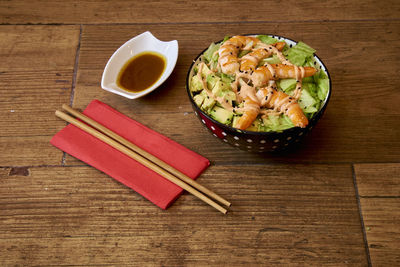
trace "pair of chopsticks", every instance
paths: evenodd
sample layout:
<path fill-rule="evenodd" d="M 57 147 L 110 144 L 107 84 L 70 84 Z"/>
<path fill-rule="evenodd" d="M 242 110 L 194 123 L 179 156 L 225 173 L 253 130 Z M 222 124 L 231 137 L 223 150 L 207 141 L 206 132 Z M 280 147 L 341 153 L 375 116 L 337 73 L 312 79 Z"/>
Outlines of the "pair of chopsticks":
<path fill-rule="evenodd" d="M 162 176 L 173 183 L 199 198 L 203 201 L 225 214 L 227 213 L 227 210 L 219 204 L 213 200 L 215 200 L 228 207 L 232 204 L 231 203 L 205 187 L 201 185 L 187 176 L 166 163 L 153 155 L 147 152 L 95 121 L 86 116 L 80 112 L 64 104 L 62 107 L 67 112 L 76 117 L 75 118 L 61 111 L 57 110 L 55 113 L 56 116 L 74 125 L 79 128 L 104 142 L 123 153 Z"/>

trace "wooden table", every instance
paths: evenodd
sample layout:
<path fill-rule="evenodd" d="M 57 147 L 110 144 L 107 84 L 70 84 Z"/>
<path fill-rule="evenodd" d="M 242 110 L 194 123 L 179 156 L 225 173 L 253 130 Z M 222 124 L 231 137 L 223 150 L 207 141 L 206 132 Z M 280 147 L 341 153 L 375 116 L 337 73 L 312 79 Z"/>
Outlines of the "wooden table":
<path fill-rule="evenodd" d="M 400 262 L 400 96 L 400 2 L 395 0 L 381 1 L 253 1 L 99 1 L 4 1 L 0 2 L 0 244 L 0 266 L 7 266 L 269 266 L 273 265 L 394 266 Z M 185 91 L 186 72 L 194 57 L 205 47 L 224 36 L 245 33 L 273 33 L 303 41 L 314 47 L 330 71 L 333 89 L 330 103 L 322 120 L 297 150 L 283 155 L 249 154 L 226 145 L 210 135 L 195 117 Z M 82 110 L 94 98 L 101 100 L 138 121 L 208 158 L 212 164 L 198 180 L 233 202 L 230 214 L 222 215 L 186 192 L 165 212 L 133 191 L 104 174 L 51 146 L 48 140 L 66 124 L 53 115 L 64 102 Z M 178 40 L 180 47 L 177 65 L 171 77 L 156 92 L 137 100 L 129 100 L 101 90 L 100 82 L 103 69 L 109 57 L 123 42 L 147 30 L 162 40 Z"/>

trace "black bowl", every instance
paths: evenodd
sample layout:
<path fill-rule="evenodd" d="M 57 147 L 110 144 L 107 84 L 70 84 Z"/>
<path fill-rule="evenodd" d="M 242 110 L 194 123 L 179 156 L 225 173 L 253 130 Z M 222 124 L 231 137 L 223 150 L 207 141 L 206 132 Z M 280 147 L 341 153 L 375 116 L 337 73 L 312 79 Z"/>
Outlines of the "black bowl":
<path fill-rule="evenodd" d="M 228 126 L 217 121 L 212 118 L 200 109 L 193 100 L 189 87 L 190 80 L 193 75 L 193 67 L 196 66 L 204 52 L 208 49 L 206 48 L 195 58 L 189 69 L 186 80 L 186 85 L 187 93 L 191 102 L 195 114 L 206 128 L 210 131 L 212 135 L 224 142 L 240 149 L 253 152 L 269 152 L 286 150 L 292 147 L 303 139 L 308 134 L 321 118 L 327 106 L 331 93 L 331 79 L 328 71 L 326 67 L 318 56 L 314 55 L 315 62 L 314 60 L 315 67 L 324 70 L 328 76 L 329 80 L 329 92 L 319 111 L 309 120 L 309 124 L 305 128 L 295 127 L 278 132 L 258 132 L 241 130 Z M 285 41 L 290 45 L 295 45 L 297 42 L 287 38 L 275 35 L 269 35 L 272 37 Z"/>

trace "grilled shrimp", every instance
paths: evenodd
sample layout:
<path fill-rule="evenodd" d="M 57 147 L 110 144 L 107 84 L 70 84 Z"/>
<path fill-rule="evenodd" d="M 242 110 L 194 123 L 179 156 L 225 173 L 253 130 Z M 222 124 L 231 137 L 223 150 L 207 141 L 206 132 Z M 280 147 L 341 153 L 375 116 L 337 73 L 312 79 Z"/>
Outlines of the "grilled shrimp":
<path fill-rule="evenodd" d="M 255 70 L 260 60 L 261 60 L 270 56 L 274 52 L 270 49 L 265 48 L 267 47 L 261 47 L 255 49 L 251 52 L 247 54 L 240 58 L 240 70 L 243 71 L 250 71 Z M 276 47 L 279 51 L 283 49 L 285 45 L 285 42 L 278 42 L 274 44 L 271 45 Z"/>
<path fill-rule="evenodd" d="M 257 87 L 264 86 L 270 80 L 289 78 L 299 79 L 312 76 L 316 73 L 316 69 L 312 67 L 298 67 L 293 65 L 277 64 L 272 64 L 265 66 L 261 66 L 254 71 L 251 75 L 251 80 L 253 81 L 253 85 Z"/>
<path fill-rule="evenodd" d="M 253 48 L 260 40 L 254 37 L 244 36 L 234 36 L 222 44 L 218 51 L 219 57 L 218 62 L 220 66 L 223 73 L 228 74 L 235 74 L 239 69 L 240 65 L 238 59 L 238 54 L 241 48 L 246 50 Z"/>
<path fill-rule="evenodd" d="M 308 124 L 308 120 L 296 100 L 297 100 L 301 93 L 301 88 L 302 78 L 313 76 L 317 70 L 312 67 L 301 67 L 293 65 L 284 57 L 280 51 L 285 47 L 286 42 L 278 42 L 271 45 L 267 45 L 261 42 L 258 38 L 245 36 L 234 36 L 222 44 L 218 51 L 219 56 L 218 63 L 223 73 L 237 76 L 232 88 L 237 95 L 239 101 L 244 98 L 243 114 L 235 123 L 234 127 L 243 130 L 249 128 L 259 114 L 262 106 L 273 110 L 279 114 L 283 113 L 288 116 L 295 126 L 305 128 Z M 273 86 L 276 79 L 293 78 L 297 80 L 296 90 L 292 97 L 283 92 L 277 90 Z M 266 64 L 257 68 L 260 61 L 272 55 L 275 53 L 283 64 Z M 253 50 L 239 59 L 238 56 L 240 50 Z M 267 85 L 269 82 L 269 87 L 261 88 L 256 94 L 256 87 L 262 87 Z M 238 83 L 242 86 L 238 91 L 237 87 Z M 248 85 L 249 81 L 252 81 L 252 86 Z M 246 82 L 241 79 L 245 78 Z"/>
<path fill-rule="evenodd" d="M 248 129 L 246 128 L 250 127 L 253 122 L 257 117 L 260 111 L 260 105 L 259 103 L 252 100 L 251 98 L 247 97 L 244 101 L 244 105 L 243 109 L 244 111 L 242 116 L 241 116 L 233 127 L 243 130 Z"/>
<path fill-rule="evenodd" d="M 268 108 L 272 108 L 277 111 L 281 112 L 287 115 L 293 123 L 296 126 L 304 128 L 308 125 L 308 119 L 304 114 L 301 108 L 295 99 L 283 92 L 272 88 L 273 87 L 264 88 L 260 89 L 257 93 L 257 97 L 261 99 L 261 105 Z"/>

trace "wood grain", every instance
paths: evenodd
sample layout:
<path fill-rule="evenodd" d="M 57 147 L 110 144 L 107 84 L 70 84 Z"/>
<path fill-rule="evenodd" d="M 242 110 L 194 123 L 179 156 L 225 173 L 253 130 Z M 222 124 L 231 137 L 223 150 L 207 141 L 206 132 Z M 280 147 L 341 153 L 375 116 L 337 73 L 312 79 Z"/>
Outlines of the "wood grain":
<path fill-rule="evenodd" d="M 366 266 L 366 257 L 350 165 L 269 165 L 266 173 L 266 166 L 212 166 L 199 178 L 200 182 L 232 200 L 233 204 L 231 211 L 227 216 L 220 214 L 192 196 L 185 193 L 166 211 L 161 210 L 128 188 L 94 169 L 86 167 L 54 167 L 30 168 L 21 172 L 28 176 L 10 174 L 10 168 L 0 169 L 0 253 L 4 265 L 107 265 L 204 266 L 209 264 L 230 266 L 257 265 L 351 265 Z"/>
<path fill-rule="evenodd" d="M 356 174 L 358 189 L 360 197 L 400 197 L 400 164 L 387 163 L 385 164 L 355 164 L 354 168 Z"/>
<path fill-rule="evenodd" d="M 351 1 L 307 1 L 303 3 L 294 0 L 284 1 L 275 0 L 271 1 L 231 1 L 227 0 L 219 1 L 202 0 L 194 1 L 160 1 L 156 0 L 148 1 L 110 1 L 102 0 L 92 1 L 88 0 L 82 1 L 28 1 L 19 0 L 15 1 L 0 1 L 0 23 L 11 23 L 15 24 L 26 23 L 66 23 L 70 24 L 93 23 L 150 23 L 215 22 L 244 22 L 267 21 L 272 22 L 303 21 L 354 20 L 399 19 L 400 3 L 394 0 L 379 1 L 367 0 L 355 2 Z"/>
<path fill-rule="evenodd" d="M 360 200 L 366 233 L 371 262 L 373 266 L 397 266 L 400 260 L 400 246 L 399 248 L 400 240 L 400 202 L 399 198 L 361 198 Z"/>
<path fill-rule="evenodd" d="M 396 266 L 399 262 L 400 181 L 399 102 L 398 86 L 400 82 L 400 2 L 395 0 L 331 1 L 209 1 L 110 1 L 100 0 L 32 1 L 15 0 L 0 2 L 0 266 L 311 266 Z M 185 91 L 186 73 L 193 59 L 212 42 L 230 34 L 272 33 L 303 41 L 315 48 L 330 72 L 333 88 L 331 100 L 325 115 L 312 132 L 296 150 L 282 154 L 250 154 L 228 146 L 212 136 L 195 117 Z M 136 120 L 210 159 L 212 164 L 200 178 L 200 182 L 234 203 L 226 217 L 185 192 L 167 211 L 161 210 L 139 195 L 106 175 L 69 156 L 63 159 L 63 153 L 50 145 L 49 139 L 66 124 L 54 116 L 54 110 L 73 99 L 73 107 L 83 109 L 92 99 L 99 99 Z M 167 82 L 148 96 L 132 101 L 101 90 L 100 83 L 102 72 L 109 57 L 122 43 L 149 29 L 159 40 L 179 40 L 179 56 L 176 68 Z M 72 89 L 76 77 L 76 89 Z"/>
<path fill-rule="evenodd" d="M 360 201 L 367 239 L 371 260 L 373 266 L 396 266 L 400 260 L 400 189 L 400 164 L 391 164 L 357 164 L 354 166 L 360 198 Z"/>
<path fill-rule="evenodd" d="M 396 50 L 400 39 L 400 22 L 377 22 L 368 22 L 280 23 L 272 24 L 265 23 L 220 25 L 216 28 L 193 24 L 180 25 L 179 31 L 166 25 L 83 26 L 81 50 L 74 103 L 74 107 L 83 108 L 93 99 L 97 98 L 114 107 L 125 114 L 181 143 L 207 157 L 214 162 L 246 163 L 279 162 L 383 162 L 388 161 L 397 162 L 400 157 L 400 145 L 398 138 L 400 131 L 398 124 L 399 110 L 395 108 L 400 99 L 397 89 L 399 83 L 400 57 Z M 213 41 L 221 39 L 225 34 L 241 34 L 249 32 L 274 32 L 295 39 L 304 41 L 317 49 L 317 53 L 326 64 L 331 74 L 333 93 L 325 115 L 314 130 L 298 150 L 282 155 L 253 155 L 239 151 L 219 142 L 204 129 L 194 116 L 185 89 L 186 73 L 194 57 Z M 178 39 L 180 47 L 180 53 L 176 68 L 165 84 L 151 94 L 141 99 L 131 100 L 101 90 L 100 82 L 103 69 L 110 56 L 123 42 L 148 29 L 162 40 Z M 371 53 L 375 47 L 385 47 L 379 54 Z M 372 78 L 370 65 L 374 68 Z M 381 38 L 370 38 L 375 35 Z"/>
<path fill-rule="evenodd" d="M 54 110 L 60 107 L 62 103 L 68 103 L 70 98 L 73 73 L 75 62 L 75 53 L 77 48 L 80 30 L 80 26 L 0 26 L 0 77 L 0 92 L 1 96 L 0 117 L 0 126 L 1 130 L 0 137 L 0 166 L 37 165 L 50 165 L 61 164 L 61 152 L 54 149 L 49 143 L 51 136 L 66 124 L 54 116 Z"/>

